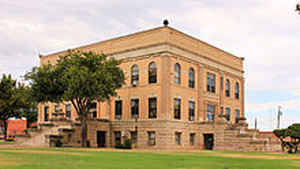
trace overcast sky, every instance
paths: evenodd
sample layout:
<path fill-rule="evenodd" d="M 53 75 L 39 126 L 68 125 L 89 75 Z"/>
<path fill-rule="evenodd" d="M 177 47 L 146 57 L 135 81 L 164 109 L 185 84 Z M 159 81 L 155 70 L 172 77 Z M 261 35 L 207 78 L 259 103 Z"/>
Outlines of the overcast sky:
<path fill-rule="evenodd" d="M 0 0 L 0 74 L 9 73 L 18 79 L 33 67 L 39 65 L 38 53 L 47 54 L 82 45 L 160 26 L 166 17 L 170 22 L 170 26 L 211 44 L 240 57 L 244 57 L 246 85 L 246 116 L 250 127 L 254 127 L 254 118 L 258 117 L 258 127 L 263 130 L 272 130 L 276 125 L 277 106 L 281 104 L 283 113 L 282 122 L 283 128 L 294 122 L 300 122 L 300 16 L 295 11 L 295 5 L 300 0 L 245 0 L 241 1 L 233 0 L 150 0 L 132 0 L 128 1 L 120 0 L 41 0 Z"/>

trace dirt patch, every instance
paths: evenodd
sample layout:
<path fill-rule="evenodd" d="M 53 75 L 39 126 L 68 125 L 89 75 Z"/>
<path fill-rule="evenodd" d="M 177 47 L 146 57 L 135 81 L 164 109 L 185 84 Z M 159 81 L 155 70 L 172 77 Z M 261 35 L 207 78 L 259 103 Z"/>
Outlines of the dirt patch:
<path fill-rule="evenodd" d="M 53 151 L 48 151 L 44 150 L 46 151 L 40 150 L 0 150 L 0 152 L 18 153 L 34 154 L 39 154 L 54 155 L 52 154 L 57 155 L 69 155 L 84 156 L 88 155 L 87 153 L 83 153 L 71 152 Z"/>
<path fill-rule="evenodd" d="M 298 156 L 293 157 L 291 156 L 274 156 L 258 155 L 254 155 L 238 154 L 221 154 L 216 153 L 217 156 L 227 157 L 236 158 L 245 158 L 260 159 L 267 159 L 272 160 L 277 159 L 281 160 L 290 159 L 300 159 L 300 157 Z"/>
<path fill-rule="evenodd" d="M 296 167 L 300 167 L 300 161 L 294 161 L 296 162 L 292 162 L 291 165 L 292 166 Z"/>

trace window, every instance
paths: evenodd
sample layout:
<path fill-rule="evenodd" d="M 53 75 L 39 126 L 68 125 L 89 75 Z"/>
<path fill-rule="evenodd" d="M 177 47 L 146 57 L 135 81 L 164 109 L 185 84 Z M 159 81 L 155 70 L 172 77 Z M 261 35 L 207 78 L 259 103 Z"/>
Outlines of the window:
<path fill-rule="evenodd" d="M 207 107 L 207 120 L 210 121 L 214 121 L 215 115 L 215 106 L 213 105 L 208 104 Z"/>
<path fill-rule="evenodd" d="M 49 119 L 49 108 L 50 107 L 46 106 L 44 108 L 44 121 L 48 121 Z"/>
<path fill-rule="evenodd" d="M 192 145 L 192 147 L 195 143 L 195 133 L 190 133 L 190 145 Z"/>
<path fill-rule="evenodd" d="M 180 119 L 181 117 L 181 99 L 177 98 L 175 98 L 174 101 L 174 119 Z"/>
<path fill-rule="evenodd" d="M 115 101 L 115 119 L 120 120 L 122 117 L 122 100 L 119 100 Z"/>
<path fill-rule="evenodd" d="M 189 88 L 194 88 L 195 86 L 195 73 L 193 68 L 190 68 L 189 71 Z"/>
<path fill-rule="evenodd" d="M 156 136 L 155 131 L 149 131 L 148 134 L 148 145 L 155 145 L 156 143 Z"/>
<path fill-rule="evenodd" d="M 195 102 L 193 101 L 189 101 L 189 119 L 190 121 L 194 121 L 195 119 Z"/>
<path fill-rule="evenodd" d="M 116 131 L 114 132 L 115 136 L 115 145 L 121 145 L 121 132 L 120 131 Z"/>
<path fill-rule="evenodd" d="M 175 132 L 175 144 L 177 145 L 181 145 L 181 133 L 179 132 Z"/>
<path fill-rule="evenodd" d="M 60 108 L 59 104 L 56 104 L 55 107 L 55 111 L 56 113 L 60 112 Z"/>
<path fill-rule="evenodd" d="M 134 87 L 138 85 L 139 77 L 139 70 L 137 65 L 133 65 L 131 69 L 131 85 Z"/>
<path fill-rule="evenodd" d="M 215 93 L 216 89 L 215 91 L 215 74 L 209 73 L 208 71 L 207 76 L 207 91 L 210 92 Z"/>
<path fill-rule="evenodd" d="M 131 111 L 132 119 L 138 119 L 139 117 L 139 99 L 131 99 Z"/>
<path fill-rule="evenodd" d="M 67 104 L 65 108 L 66 116 L 67 118 L 71 118 L 71 104 Z"/>
<path fill-rule="evenodd" d="M 156 118 L 157 118 L 157 98 L 149 98 L 148 101 L 148 115 L 149 119 Z"/>
<path fill-rule="evenodd" d="M 131 140 L 132 144 L 137 144 L 137 131 L 132 131 L 130 132 L 131 136 Z"/>
<path fill-rule="evenodd" d="M 181 70 L 179 69 L 181 69 L 179 64 L 177 62 L 174 66 L 174 83 L 179 84 L 180 84 L 181 79 L 180 75 L 181 77 Z"/>
<path fill-rule="evenodd" d="M 235 87 L 235 99 L 239 99 L 239 84 L 240 83 L 236 82 Z"/>
<path fill-rule="evenodd" d="M 237 124 L 239 121 L 240 115 L 240 111 L 241 110 L 237 109 L 235 111 L 235 120 Z"/>
<path fill-rule="evenodd" d="M 225 95 L 228 97 L 230 97 L 230 82 L 227 78 L 225 88 Z"/>
<path fill-rule="evenodd" d="M 92 103 L 91 103 L 90 107 L 90 111 L 92 115 L 92 118 L 97 118 L 97 104 L 98 103 L 94 102 Z"/>
<path fill-rule="evenodd" d="M 148 74 L 149 77 L 148 81 L 149 79 L 149 84 L 154 83 L 158 82 L 157 81 L 157 67 L 155 62 L 151 62 L 149 65 Z"/>
<path fill-rule="evenodd" d="M 230 108 L 226 108 L 226 115 L 225 116 L 227 121 L 230 121 L 230 116 L 231 112 Z"/>

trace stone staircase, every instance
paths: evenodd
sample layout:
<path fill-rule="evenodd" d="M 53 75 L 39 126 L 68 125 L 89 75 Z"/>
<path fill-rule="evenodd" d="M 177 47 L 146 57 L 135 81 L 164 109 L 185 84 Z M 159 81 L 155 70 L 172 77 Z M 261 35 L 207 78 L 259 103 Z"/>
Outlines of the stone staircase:
<path fill-rule="evenodd" d="M 50 123 L 48 124 L 41 124 L 39 128 L 34 130 L 30 130 L 28 131 L 28 135 L 24 137 L 18 137 L 17 140 L 17 145 L 21 146 L 40 147 L 47 147 L 51 146 L 51 138 L 61 138 L 64 136 L 65 132 L 65 130 L 70 131 L 74 128 L 73 127 L 72 124 L 60 124 Z"/>
<path fill-rule="evenodd" d="M 246 152 L 253 151 L 267 152 L 276 151 L 280 151 L 280 147 L 278 144 L 274 144 L 271 137 L 267 135 L 262 135 L 258 130 L 252 129 L 248 129 L 248 126 L 244 126 L 240 125 L 242 126 L 228 126 L 224 131 L 224 140 L 226 147 L 222 147 L 226 150 L 232 150 L 233 146 L 236 151 L 248 151 Z"/>

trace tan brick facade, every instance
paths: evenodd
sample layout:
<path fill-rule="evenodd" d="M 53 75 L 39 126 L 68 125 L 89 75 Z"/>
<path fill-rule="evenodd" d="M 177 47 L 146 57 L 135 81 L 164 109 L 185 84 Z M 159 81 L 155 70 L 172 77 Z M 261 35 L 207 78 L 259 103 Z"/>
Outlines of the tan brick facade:
<path fill-rule="evenodd" d="M 111 147 L 115 146 L 115 131 L 121 131 L 121 141 L 125 138 L 130 138 L 130 132 L 137 132 L 137 148 L 150 148 L 169 149 L 173 148 L 186 149 L 200 149 L 204 148 L 204 134 L 214 134 L 214 149 L 226 149 L 227 144 L 226 137 L 226 131 L 233 126 L 237 126 L 236 128 L 241 129 L 245 124 L 240 122 L 236 124 L 236 111 L 239 112 L 240 121 L 244 116 L 244 92 L 243 59 L 239 58 L 167 26 L 154 29 L 77 48 L 83 51 L 87 51 L 91 50 L 98 53 L 102 53 L 122 61 L 120 66 L 124 72 L 126 80 L 122 88 L 118 90 L 118 96 L 113 98 L 108 102 L 97 104 L 97 117 L 89 121 L 89 127 L 88 138 L 92 147 L 97 147 L 99 140 L 98 132 L 102 131 L 106 132 L 105 139 L 105 147 Z M 53 118 L 50 112 L 54 112 L 54 104 L 39 104 L 39 115 L 38 120 L 39 124 L 51 123 L 45 121 L 45 106 L 48 106 L 49 119 Z M 72 134 L 72 138 L 67 141 L 64 138 L 66 144 L 80 145 L 80 130 L 78 125 L 75 125 L 75 130 Z M 41 65 L 48 63 L 54 64 L 58 56 L 64 55 L 65 51 L 41 57 Z M 157 69 L 157 81 L 149 85 L 149 63 L 155 62 Z M 149 118 L 149 98 L 156 98 L 156 118 Z M 138 113 L 139 115 L 138 119 L 132 118 L 131 99 L 139 99 Z M 122 115 L 121 119 L 116 119 L 115 114 L 115 104 L 117 100 L 122 100 Z M 134 87 L 132 83 L 131 69 L 134 64 L 138 67 L 138 82 Z M 175 111 L 174 99 L 180 99 L 180 119 L 175 119 Z M 209 122 L 208 111 L 208 104 L 213 106 L 215 110 L 214 120 Z M 180 64 L 180 84 L 175 83 L 175 77 L 178 73 L 175 72 L 175 64 Z M 194 88 L 189 87 L 190 73 L 190 68 L 194 69 Z M 221 115 L 226 113 L 226 108 L 230 108 L 230 120 L 228 121 Z M 192 118 L 189 111 L 189 102 L 194 103 L 194 115 Z M 149 139 L 149 132 L 155 132 L 155 146 Z M 230 84 L 229 97 L 226 96 L 226 81 L 229 80 Z M 75 123 L 76 113 L 73 107 L 70 121 Z M 214 84 L 208 86 L 208 73 L 213 76 L 209 79 L 214 79 Z M 239 86 L 238 91 L 239 98 L 235 98 L 235 86 L 237 82 Z M 175 137 L 175 133 L 179 133 L 180 145 L 176 144 Z M 66 103 L 63 103 L 58 106 L 64 111 Z M 193 135 L 194 139 L 190 140 Z"/>

